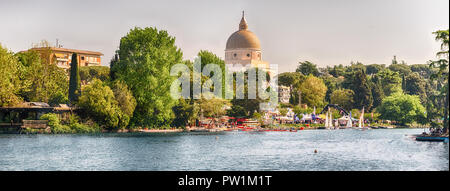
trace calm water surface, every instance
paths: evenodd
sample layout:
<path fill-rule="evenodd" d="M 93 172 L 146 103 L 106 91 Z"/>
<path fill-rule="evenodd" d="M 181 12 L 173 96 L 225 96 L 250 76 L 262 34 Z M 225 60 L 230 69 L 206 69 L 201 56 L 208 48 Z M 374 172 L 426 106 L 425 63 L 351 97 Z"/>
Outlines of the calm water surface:
<path fill-rule="evenodd" d="M 295 132 L 265 132 L 261 133 L 239 132 L 211 133 L 144 134 L 112 134 L 90 135 L 0 135 L 0 170 L 331 170 L 335 171 L 348 170 L 449 170 L 449 145 L 444 143 L 417 142 L 410 135 L 422 133 L 422 129 L 391 129 L 359 131 L 361 130 L 315 130 Z M 319 150 L 317 154 L 313 154 L 315 149 Z"/>

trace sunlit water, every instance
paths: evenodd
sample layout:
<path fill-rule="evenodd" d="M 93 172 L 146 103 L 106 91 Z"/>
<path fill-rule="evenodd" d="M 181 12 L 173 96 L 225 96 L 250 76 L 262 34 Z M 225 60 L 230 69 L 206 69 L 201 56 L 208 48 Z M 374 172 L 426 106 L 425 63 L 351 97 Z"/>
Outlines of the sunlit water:
<path fill-rule="evenodd" d="M 335 171 L 348 170 L 449 170 L 449 147 L 447 143 L 425 142 L 417 142 L 410 135 L 422 133 L 422 129 L 400 129 L 368 130 L 364 131 L 347 129 L 349 130 L 308 130 L 296 132 L 264 132 L 260 133 L 242 132 L 208 133 L 145 134 L 112 134 L 90 135 L 0 135 L 0 170 L 331 170 Z M 313 153 L 316 148 L 318 153 Z"/>

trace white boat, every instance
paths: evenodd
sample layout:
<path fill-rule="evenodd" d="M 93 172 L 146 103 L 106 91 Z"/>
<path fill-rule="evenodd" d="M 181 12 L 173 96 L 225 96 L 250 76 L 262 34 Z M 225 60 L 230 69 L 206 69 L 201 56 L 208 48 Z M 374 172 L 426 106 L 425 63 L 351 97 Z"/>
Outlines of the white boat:
<path fill-rule="evenodd" d="M 364 121 L 364 107 L 363 107 L 359 120 L 359 124 L 358 128 L 361 129 L 369 129 L 369 127 L 365 126 Z"/>

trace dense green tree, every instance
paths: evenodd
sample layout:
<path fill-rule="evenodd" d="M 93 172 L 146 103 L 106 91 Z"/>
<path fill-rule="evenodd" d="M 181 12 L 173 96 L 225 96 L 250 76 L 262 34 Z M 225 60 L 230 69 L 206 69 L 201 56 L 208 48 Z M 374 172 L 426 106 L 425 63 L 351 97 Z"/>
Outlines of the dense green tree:
<path fill-rule="evenodd" d="M 380 118 L 390 120 L 396 121 L 404 125 L 411 123 L 415 121 L 422 122 L 426 117 L 426 110 L 422 105 L 418 96 L 409 95 L 401 93 L 396 93 L 392 95 L 385 98 L 382 103 L 376 110 L 381 114 Z"/>
<path fill-rule="evenodd" d="M 366 67 L 366 71 L 367 75 L 371 75 L 376 74 L 381 71 L 385 69 L 385 65 L 377 64 L 370 64 L 372 65 L 367 65 Z"/>
<path fill-rule="evenodd" d="M 360 70 L 355 71 L 352 78 L 352 83 L 353 85 L 351 89 L 355 92 L 354 98 L 355 108 L 360 109 L 364 107 L 366 111 L 370 111 L 373 105 L 373 99 L 370 85 L 370 81 L 368 81 L 367 77 L 363 69 L 358 69 Z"/>
<path fill-rule="evenodd" d="M 319 74 L 319 70 L 318 70 L 316 65 L 309 61 L 305 61 L 303 62 L 299 62 L 299 66 L 297 67 L 296 72 L 302 73 L 303 75 L 307 76 L 311 74 L 315 76 L 318 76 Z"/>
<path fill-rule="evenodd" d="M 122 112 L 111 88 L 101 81 L 95 78 L 90 84 L 83 87 L 81 96 L 79 97 L 78 106 L 84 111 L 86 116 L 91 118 L 101 125 L 107 128 L 123 128 L 127 127 L 130 119 L 127 115 Z"/>
<path fill-rule="evenodd" d="M 264 100 L 259 97 L 258 87 L 262 85 L 262 82 L 260 82 L 257 77 L 256 82 L 256 87 L 249 87 L 248 85 L 248 81 L 249 80 L 245 80 L 243 86 L 245 87 L 236 87 L 236 89 L 240 89 L 243 88 L 244 90 L 244 95 L 243 99 L 236 99 L 236 97 L 233 97 L 235 98 L 231 100 L 232 105 L 235 106 L 239 106 L 243 108 L 244 108 L 247 117 L 251 117 L 255 111 L 258 112 L 260 111 L 260 104 L 269 100 Z M 252 68 L 248 70 L 256 70 L 255 73 L 258 77 L 259 72 L 264 72 L 256 68 Z M 249 98 L 249 92 L 255 92 L 256 96 L 256 98 Z M 248 75 L 250 71 L 246 71 L 245 73 L 244 71 L 244 79 L 248 79 Z M 272 91 L 270 91 L 270 93 L 275 93 Z M 270 80 L 268 76 L 267 80 Z M 238 86 L 238 83 L 234 85 Z M 268 75 L 266 71 L 266 76 Z"/>
<path fill-rule="evenodd" d="M 333 91 L 330 97 L 331 97 L 331 102 L 332 104 L 336 104 L 349 111 L 352 109 L 353 109 L 354 101 L 354 93 L 352 90 L 348 89 L 340 89 Z"/>
<path fill-rule="evenodd" d="M 315 106 L 318 107 L 325 105 L 324 100 L 327 90 L 327 88 L 324 83 L 323 80 L 310 74 L 311 75 L 308 75 L 304 82 L 300 85 L 299 89 L 301 92 L 301 98 L 302 104 L 306 104 L 311 107 Z"/>
<path fill-rule="evenodd" d="M 43 59 L 41 54 L 35 51 L 27 51 L 25 52 L 21 52 L 16 55 L 21 63 L 22 73 L 21 77 L 22 87 L 20 95 L 22 96 L 25 101 L 41 102 L 45 102 L 54 105 L 61 103 L 68 103 L 67 91 L 68 93 L 68 79 L 64 70 L 60 68 L 54 63 L 45 63 L 49 61 L 48 59 Z"/>
<path fill-rule="evenodd" d="M 122 112 L 131 118 L 133 115 L 136 105 L 136 100 L 132 94 L 132 93 L 128 88 L 128 87 L 124 82 L 117 80 L 112 83 L 112 88 L 114 95 L 116 101 L 117 101 L 120 108 Z"/>
<path fill-rule="evenodd" d="M 246 117 L 247 115 L 247 113 L 243 106 L 238 105 L 234 105 L 234 103 L 228 111 L 227 110 L 227 115 L 231 117 Z"/>
<path fill-rule="evenodd" d="M 278 75 L 278 85 L 283 86 L 291 87 L 289 86 L 292 86 L 290 85 L 295 86 L 300 83 L 303 82 L 306 77 L 302 74 L 297 72 L 286 72 Z"/>
<path fill-rule="evenodd" d="M 119 67 L 115 67 L 115 64 L 119 62 L 119 56 L 117 52 L 116 52 L 113 57 L 110 61 L 110 68 L 109 66 L 110 70 L 109 77 L 111 81 L 117 80 L 115 79 L 117 78 L 115 74 L 116 72 L 116 70 L 120 69 Z"/>
<path fill-rule="evenodd" d="M 443 115 L 440 116 L 444 118 L 443 125 L 443 132 L 448 134 L 449 122 L 449 106 L 448 108 L 449 102 L 449 85 L 448 81 L 449 77 L 449 29 L 445 30 L 440 30 L 432 33 L 436 36 L 435 40 L 441 43 L 441 49 L 436 55 L 438 58 L 438 60 L 430 61 L 430 67 L 439 69 L 438 72 L 432 75 L 432 79 L 438 81 L 436 82 L 442 86 L 438 88 L 439 94 L 433 94 L 437 97 L 443 97 L 444 99 Z M 438 105 L 433 105 L 436 106 Z"/>
<path fill-rule="evenodd" d="M 282 116 L 286 116 L 288 112 L 287 108 L 279 108 L 280 115 Z"/>
<path fill-rule="evenodd" d="M 381 81 L 376 75 L 372 77 L 372 81 L 371 85 L 372 87 L 371 92 L 372 90 L 373 104 L 373 108 L 375 108 L 381 105 L 382 101 L 384 98 L 385 97 L 383 89 L 381 82 Z"/>
<path fill-rule="evenodd" d="M 209 117 L 219 117 L 222 115 L 226 114 L 226 110 L 225 107 L 231 106 L 230 102 L 231 101 L 220 98 L 214 97 L 211 99 L 205 99 L 203 96 L 202 99 L 199 101 L 200 113 L 204 115 L 202 116 Z"/>
<path fill-rule="evenodd" d="M 327 88 L 326 97 L 325 95 L 325 100 L 330 103 L 331 97 L 332 92 L 336 90 L 340 87 L 343 80 L 341 75 L 339 78 L 336 78 L 330 75 L 326 75 L 328 76 L 321 76 L 321 78 L 324 82 Z"/>
<path fill-rule="evenodd" d="M 178 64 L 182 62 L 182 53 L 180 49 L 175 46 L 175 38 L 170 36 L 166 31 L 160 31 L 155 28 L 145 28 L 143 29 L 138 27 L 133 29 L 125 36 L 120 39 L 120 47 L 117 52 L 119 56 L 119 61 L 113 64 L 111 69 L 114 73 L 115 78 L 121 80 L 127 84 L 137 101 L 137 105 L 132 120 L 134 124 L 142 126 L 156 127 L 169 126 L 172 122 L 174 115 L 172 108 L 178 102 L 170 96 L 170 87 L 175 78 L 170 75 L 170 70 L 173 65 Z"/>
<path fill-rule="evenodd" d="M 70 66 L 71 66 L 70 70 L 69 89 L 69 100 L 72 104 L 78 101 L 78 97 L 80 96 L 81 90 L 81 84 L 79 71 L 78 67 L 78 63 L 77 54 L 75 53 L 71 55 L 73 56 L 72 57 Z"/>
<path fill-rule="evenodd" d="M 396 56 L 394 56 L 394 57 L 391 64 L 388 68 L 392 71 L 394 72 L 398 72 L 400 75 L 401 76 L 406 76 L 410 74 L 411 73 L 411 69 L 404 61 L 398 62 Z"/>
<path fill-rule="evenodd" d="M 80 79 L 83 84 L 86 84 L 93 80 L 95 78 L 99 79 L 103 81 L 106 81 L 110 79 L 110 68 L 106 66 L 85 66 L 79 68 Z"/>
<path fill-rule="evenodd" d="M 381 82 L 381 84 L 383 88 L 384 95 L 387 96 L 397 92 L 402 92 L 402 77 L 400 76 L 398 72 L 394 72 L 389 69 L 385 69 L 375 75 L 378 77 Z"/>
<path fill-rule="evenodd" d="M 411 95 L 418 95 L 423 103 L 425 103 L 426 99 L 426 81 L 417 73 L 415 71 L 404 78 L 405 82 L 404 81 L 405 87 L 404 92 Z"/>
<path fill-rule="evenodd" d="M 344 76 L 346 71 L 345 67 L 341 64 L 337 65 L 336 65 L 331 69 L 329 69 L 329 74 L 330 74 L 337 78 L 341 76 Z"/>
<path fill-rule="evenodd" d="M 201 64 L 201 68 L 203 72 L 204 65 L 205 66 L 209 64 L 214 64 L 219 65 L 220 69 L 221 67 L 222 75 L 222 98 L 223 96 L 224 98 L 226 89 L 225 88 L 225 62 L 219 57 L 213 53 L 209 51 L 205 50 L 201 50 L 197 55 L 199 58 L 200 56 Z M 210 77 L 204 76 L 203 77 L 202 83 L 206 81 Z M 211 77 L 215 75 L 213 72 L 211 75 Z M 229 90 L 227 91 L 231 91 L 233 90 Z"/>
<path fill-rule="evenodd" d="M 416 72 L 417 73 L 421 76 L 426 79 L 430 79 L 431 76 L 434 72 L 432 68 L 427 64 L 415 64 L 410 66 L 412 72 Z"/>
<path fill-rule="evenodd" d="M 172 125 L 176 127 L 182 127 L 184 128 L 188 123 L 191 127 L 195 122 L 195 119 L 198 119 L 199 112 L 200 108 L 197 103 L 191 104 L 190 104 L 188 99 L 180 99 L 177 105 L 173 107 L 173 113 L 174 111 L 176 117 L 173 121 Z"/>
<path fill-rule="evenodd" d="M 22 101 L 20 96 L 18 96 L 21 89 L 20 86 L 20 65 L 16 57 L 10 52 L 5 48 L 0 45 L 0 75 L 1 73 L 0 82 L 0 107 L 5 106 L 9 106 L 17 104 Z"/>

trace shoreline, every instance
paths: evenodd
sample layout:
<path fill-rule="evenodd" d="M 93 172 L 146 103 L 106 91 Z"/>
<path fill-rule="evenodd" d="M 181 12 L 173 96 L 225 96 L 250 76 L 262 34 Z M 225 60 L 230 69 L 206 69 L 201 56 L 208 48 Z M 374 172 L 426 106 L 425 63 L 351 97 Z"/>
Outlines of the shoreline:
<path fill-rule="evenodd" d="M 208 129 L 196 127 L 185 127 L 187 128 L 182 128 L 160 129 L 144 129 L 140 128 L 138 129 L 132 129 L 110 130 L 103 130 L 100 132 L 93 133 L 93 134 L 114 133 L 170 133 L 193 132 L 222 132 L 239 131 L 239 128 L 218 128 Z M 312 127 L 302 126 L 298 127 L 286 126 L 280 126 L 276 128 L 262 128 L 259 130 L 280 130 L 278 129 L 287 130 L 294 129 L 298 131 L 307 130 L 327 130 L 320 127 Z M 59 134 L 57 133 L 52 133 L 48 131 L 22 132 L 24 131 L 0 131 L 0 134 Z M 371 130 L 388 129 L 425 129 L 422 127 L 418 127 L 412 126 L 408 127 L 402 126 L 393 126 L 389 128 L 370 128 Z M 355 129 L 355 127 L 351 128 L 344 128 L 334 129 L 332 130 Z M 65 134 L 90 134 L 88 133 L 62 133 Z M 299 128 L 303 127 L 303 129 Z"/>

